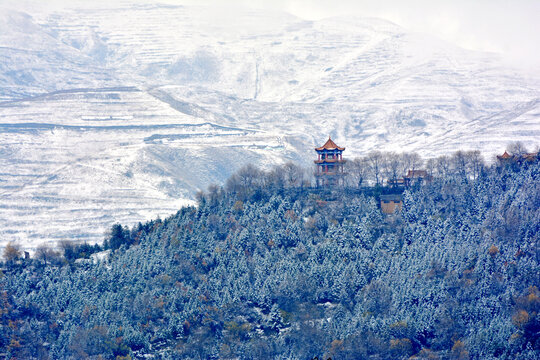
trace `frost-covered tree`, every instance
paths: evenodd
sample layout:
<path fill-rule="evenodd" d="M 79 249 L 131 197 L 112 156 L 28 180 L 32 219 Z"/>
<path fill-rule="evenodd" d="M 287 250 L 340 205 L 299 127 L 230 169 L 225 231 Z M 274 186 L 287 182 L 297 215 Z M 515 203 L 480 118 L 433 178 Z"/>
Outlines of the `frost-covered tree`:
<path fill-rule="evenodd" d="M 159 356 L 173 358 L 309 358 L 317 357 L 393 359 L 403 357 L 423 358 L 524 359 L 539 358 L 538 317 L 540 303 L 538 290 L 540 165 L 532 163 L 506 170 L 484 167 L 477 176 L 453 176 L 449 159 L 433 181 L 405 191 L 403 212 L 386 218 L 377 206 L 377 191 L 341 188 L 328 191 L 287 185 L 284 178 L 267 187 L 270 172 L 259 171 L 260 177 L 242 181 L 241 191 L 217 187 L 207 192 L 198 207 L 185 207 L 167 219 L 138 224 L 129 230 L 119 224 L 111 235 L 120 240 L 108 259 L 98 264 L 69 261 L 61 266 L 40 266 L 24 261 L 21 266 L 5 267 L 0 275 L 0 353 L 13 358 L 110 358 Z"/>

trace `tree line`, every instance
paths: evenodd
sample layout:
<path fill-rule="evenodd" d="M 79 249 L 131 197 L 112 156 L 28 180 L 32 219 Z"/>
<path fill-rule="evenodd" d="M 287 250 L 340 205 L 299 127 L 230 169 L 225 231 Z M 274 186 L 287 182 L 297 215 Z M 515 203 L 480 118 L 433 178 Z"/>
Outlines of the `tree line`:
<path fill-rule="evenodd" d="M 540 163 L 503 166 L 486 166 L 476 178 L 450 172 L 447 177 L 436 177 L 431 182 L 407 188 L 403 194 L 404 210 L 392 217 L 383 216 L 370 190 L 346 188 L 315 189 L 287 174 L 298 168 L 260 170 L 253 166 L 239 171 L 223 186 L 213 186 L 199 195 L 199 206 L 185 207 L 169 218 L 136 225 L 130 229 L 117 224 L 106 241 L 114 249 L 102 263 L 22 264 L 4 268 L 0 281 L 0 358 L 70 359 L 85 358 L 125 359 L 147 357 L 205 359 L 327 358 L 340 359 L 537 359 L 540 353 L 540 300 L 538 266 L 540 255 Z"/>
<path fill-rule="evenodd" d="M 446 179 L 453 178 L 475 180 L 489 167 L 479 150 L 464 151 L 460 150 L 451 154 L 425 159 L 416 152 L 393 152 L 371 151 L 366 156 L 353 158 L 346 163 L 345 186 L 349 188 L 365 189 L 371 187 L 394 187 L 398 180 L 410 171 L 425 170 L 428 176 Z M 292 162 L 288 162 L 265 171 L 251 164 L 247 164 L 232 175 L 226 182 L 224 186 L 210 185 L 206 192 L 200 191 L 195 195 L 196 201 L 213 203 L 225 192 L 234 194 L 242 201 L 248 198 L 259 199 L 265 194 L 280 192 L 288 189 L 313 187 L 314 181 L 312 171 Z M 34 259 L 41 262 L 59 265 L 73 262 L 78 259 L 88 259 L 92 254 L 106 250 L 115 250 L 122 246 L 129 246 L 138 242 L 142 234 L 148 231 L 149 224 L 139 224 L 131 230 L 120 224 L 114 224 L 109 231 L 102 245 L 97 244 L 77 243 L 68 240 L 60 242 L 54 246 L 43 244 L 36 248 Z M 4 249 L 4 259 L 7 265 L 12 265 L 24 255 L 17 244 L 10 243 Z M 531 152 L 522 142 L 511 142 L 506 149 L 513 156 L 520 157 Z M 494 166 L 500 166 L 495 156 L 492 162 Z M 513 162 L 512 166 L 518 166 Z M 370 194 L 378 194 L 380 191 Z"/>

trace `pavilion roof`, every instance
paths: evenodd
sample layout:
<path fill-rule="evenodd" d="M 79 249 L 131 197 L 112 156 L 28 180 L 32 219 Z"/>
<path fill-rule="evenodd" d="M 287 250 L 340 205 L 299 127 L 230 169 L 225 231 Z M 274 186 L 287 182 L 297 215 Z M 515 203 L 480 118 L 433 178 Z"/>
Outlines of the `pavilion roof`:
<path fill-rule="evenodd" d="M 499 156 L 496 156 L 500 159 L 508 159 L 512 157 L 512 156 L 507 153 L 507 151 L 505 151 L 503 155 Z"/>
<path fill-rule="evenodd" d="M 385 201 L 402 201 L 403 199 L 401 194 L 388 194 L 386 195 L 380 195 L 380 200 Z"/>
<path fill-rule="evenodd" d="M 314 149 L 318 151 L 325 150 L 337 150 L 335 149 L 342 151 L 346 149 L 344 147 L 340 147 L 331 140 L 330 136 L 326 143 L 322 146 Z"/>

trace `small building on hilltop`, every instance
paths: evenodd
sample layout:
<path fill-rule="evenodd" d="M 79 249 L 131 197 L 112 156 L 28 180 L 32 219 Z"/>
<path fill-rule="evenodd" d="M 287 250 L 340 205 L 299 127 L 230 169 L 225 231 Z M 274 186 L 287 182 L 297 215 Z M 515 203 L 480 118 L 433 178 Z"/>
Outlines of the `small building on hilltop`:
<path fill-rule="evenodd" d="M 497 159 L 502 162 L 510 160 L 514 157 L 507 153 L 507 151 L 506 151 L 501 155 L 497 155 Z"/>
<path fill-rule="evenodd" d="M 401 178 L 395 179 L 387 179 L 387 185 L 396 188 L 403 188 L 411 186 L 416 184 L 420 184 L 432 181 L 433 177 L 425 170 L 408 170 L 407 174 Z"/>
<path fill-rule="evenodd" d="M 405 186 L 409 186 L 418 183 L 428 182 L 432 180 L 432 176 L 428 174 L 429 173 L 425 170 L 408 170 L 408 171 L 407 175 L 403 178 Z"/>
<path fill-rule="evenodd" d="M 347 160 L 344 160 L 342 154 L 345 148 L 341 147 L 334 143 L 330 137 L 329 138 L 326 143 L 322 146 L 315 149 L 319 158 L 313 162 L 316 164 L 315 178 L 317 187 L 322 187 L 344 185 L 344 176 L 345 178 L 344 165 Z"/>
<path fill-rule="evenodd" d="M 497 155 L 497 159 L 500 165 L 523 164 L 532 163 L 536 162 L 540 160 L 539 154 L 538 152 L 534 153 L 524 153 L 520 155 L 511 155 L 506 151 L 501 155 Z"/>
<path fill-rule="evenodd" d="M 380 197 L 380 201 L 381 211 L 385 214 L 392 214 L 398 211 L 402 211 L 403 204 L 402 195 L 400 194 L 390 194 L 386 195 L 381 195 Z"/>
<path fill-rule="evenodd" d="M 522 155 L 522 161 L 526 161 L 532 163 L 532 162 L 536 162 L 540 160 L 539 153 L 537 152 L 535 153 L 527 153 Z"/>

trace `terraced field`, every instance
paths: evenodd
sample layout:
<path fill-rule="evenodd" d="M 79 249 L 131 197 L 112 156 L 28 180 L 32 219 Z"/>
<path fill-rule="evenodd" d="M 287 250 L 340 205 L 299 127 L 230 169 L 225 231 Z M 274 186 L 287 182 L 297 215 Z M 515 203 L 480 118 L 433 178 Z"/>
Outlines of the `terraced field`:
<path fill-rule="evenodd" d="M 222 183 L 235 169 L 249 162 L 265 167 L 291 160 L 310 166 L 313 146 L 322 144 L 329 134 L 346 149 L 349 158 L 374 150 L 417 151 L 428 158 L 460 149 L 480 149 L 488 159 L 503 151 L 509 141 L 521 140 L 531 147 L 540 139 L 540 79 L 503 66 L 497 55 L 467 51 L 426 35 L 412 33 L 383 20 L 367 18 L 334 18 L 310 22 L 285 13 L 144 4 L 133 0 L 107 5 L 74 7 L 56 11 L 32 9 L 0 10 L 0 223 L 0 247 L 12 240 L 28 248 L 65 239 L 102 241 L 104 232 L 115 222 L 131 225 L 159 215 L 167 216 L 192 199 L 195 192 L 214 182 Z"/>

